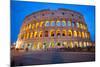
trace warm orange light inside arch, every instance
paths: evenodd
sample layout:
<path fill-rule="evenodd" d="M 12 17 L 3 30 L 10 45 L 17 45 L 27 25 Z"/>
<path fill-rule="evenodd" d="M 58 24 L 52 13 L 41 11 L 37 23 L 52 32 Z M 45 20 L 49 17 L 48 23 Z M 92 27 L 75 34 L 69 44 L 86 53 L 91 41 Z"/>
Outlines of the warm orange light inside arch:
<path fill-rule="evenodd" d="M 28 29 L 31 29 L 32 27 L 31 23 L 30 25 L 29 23 Z"/>
<path fill-rule="evenodd" d="M 72 36 L 72 30 L 68 30 L 68 36 Z"/>
<path fill-rule="evenodd" d="M 74 37 L 77 37 L 77 31 L 74 31 Z"/>
<path fill-rule="evenodd" d="M 27 40 L 29 37 L 29 31 L 27 34 Z"/>
<path fill-rule="evenodd" d="M 54 35 L 54 30 L 50 30 L 50 36 Z"/>
<path fill-rule="evenodd" d="M 40 25 L 41 28 L 43 26 L 43 22 L 41 20 Z"/>
<path fill-rule="evenodd" d="M 32 29 L 34 29 L 34 24 L 32 24 Z"/>
<path fill-rule="evenodd" d="M 34 37 L 33 36 L 33 32 L 30 33 L 30 38 Z"/>
<path fill-rule="evenodd" d="M 57 36 L 60 35 L 60 30 L 57 30 L 56 33 Z"/>
<path fill-rule="evenodd" d="M 82 32 L 82 38 L 84 38 L 84 32 Z"/>
<path fill-rule="evenodd" d="M 36 23 L 36 28 L 38 28 L 39 24 L 40 23 Z"/>
<path fill-rule="evenodd" d="M 34 32 L 34 37 L 38 36 L 37 35 L 37 32 Z"/>
<path fill-rule="evenodd" d="M 63 30 L 62 33 L 63 36 L 66 36 L 66 30 Z"/>
<path fill-rule="evenodd" d="M 43 35 L 42 31 L 39 32 L 39 37 L 42 37 Z"/>
<path fill-rule="evenodd" d="M 78 35 L 80 38 L 81 36 L 81 32 L 79 30 Z"/>

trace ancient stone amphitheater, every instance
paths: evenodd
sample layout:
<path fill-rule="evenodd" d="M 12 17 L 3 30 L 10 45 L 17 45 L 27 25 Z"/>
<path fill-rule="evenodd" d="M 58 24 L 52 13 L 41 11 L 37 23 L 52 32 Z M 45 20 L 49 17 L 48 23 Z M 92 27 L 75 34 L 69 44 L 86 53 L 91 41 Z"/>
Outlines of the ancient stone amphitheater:
<path fill-rule="evenodd" d="M 47 9 L 38 11 L 31 14 L 25 17 L 25 18 L 21 27 L 16 44 L 16 48 L 22 49 L 37 50 L 49 49 L 56 48 L 76 48 L 81 47 L 81 48 L 85 47 L 92 46 L 92 43 L 90 39 L 90 34 L 88 30 L 87 25 L 85 22 L 84 16 L 80 13 L 72 10 L 62 8 L 58 8 L 60 9 L 54 10 Z"/>

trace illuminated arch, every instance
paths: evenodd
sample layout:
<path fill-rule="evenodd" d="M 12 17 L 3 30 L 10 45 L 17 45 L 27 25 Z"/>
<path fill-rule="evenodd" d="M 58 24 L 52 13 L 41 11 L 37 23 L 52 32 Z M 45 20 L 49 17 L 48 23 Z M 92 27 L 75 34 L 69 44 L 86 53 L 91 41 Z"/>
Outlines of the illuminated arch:
<path fill-rule="evenodd" d="M 39 24 L 37 21 L 36 26 L 37 29 L 39 25 Z"/>
<path fill-rule="evenodd" d="M 80 38 L 81 36 L 81 32 L 79 30 L 78 35 Z"/>
<path fill-rule="evenodd" d="M 78 44 L 77 40 L 76 42 L 75 40 L 74 45 L 75 47 L 79 47 Z"/>
<path fill-rule="evenodd" d="M 48 21 L 46 21 L 45 24 L 45 26 L 50 26 L 50 22 Z"/>
<path fill-rule="evenodd" d="M 62 32 L 62 36 L 66 36 L 66 30 L 63 30 Z"/>
<path fill-rule="evenodd" d="M 32 28 L 32 24 L 30 23 L 28 26 L 29 30 L 30 29 Z"/>
<path fill-rule="evenodd" d="M 71 26 L 71 20 L 69 20 L 68 22 L 67 20 L 67 25 L 70 26 Z"/>
<path fill-rule="evenodd" d="M 79 47 L 83 48 L 82 47 L 82 42 L 80 40 L 79 45 Z"/>
<path fill-rule="evenodd" d="M 80 28 L 79 27 L 79 22 L 76 22 L 76 27 Z"/>
<path fill-rule="evenodd" d="M 29 37 L 29 31 L 27 34 L 27 40 Z"/>
<path fill-rule="evenodd" d="M 68 36 L 72 36 L 72 30 L 68 30 Z"/>
<path fill-rule="evenodd" d="M 55 26 L 56 22 L 55 24 L 55 21 L 51 21 L 51 26 Z"/>
<path fill-rule="evenodd" d="M 75 47 L 73 46 L 73 42 L 71 41 L 70 41 L 69 46 L 71 48 Z"/>
<path fill-rule="evenodd" d="M 57 26 L 61 26 L 61 22 L 59 21 L 57 21 L 56 24 Z"/>
<path fill-rule="evenodd" d="M 40 22 L 40 27 L 44 26 L 43 25 L 43 21 Z"/>
<path fill-rule="evenodd" d="M 63 20 L 62 22 L 62 26 L 66 26 L 66 21 Z"/>
<path fill-rule="evenodd" d="M 50 45 L 53 49 L 55 47 L 54 42 L 51 42 Z"/>
<path fill-rule="evenodd" d="M 83 26 L 81 22 L 80 25 L 81 30 Z"/>
<path fill-rule="evenodd" d="M 89 43 L 90 42 L 87 42 L 87 46 L 90 46 Z"/>
<path fill-rule="evenodd" d="M 35 43 L 34 42 L 33 47 L 34 50 L 37 49 L 37 43 Z"/>
<path fill-rule="evenodd" d="M 54 30 L 51 30 L 50 32 L 50 36 L 53 37 L 54 37 Z"/>
<path fill-rule="evenodd" d="M 57 37 L 60 37 L 61 35 L 60 30 L 57 30 L 56 33 Z"/>
<path fill-rule="evenodd" d="M 34 37 L 37 37 L 37 32 L 35 30 L 34 35 Z"/>
<path fill-rule="evenodd" d="M 64 47 L 67 48 L 68 48 L 67 42 L 63 42 Z"/>
<path fill-rule="evenodd" d="M 84 38 L 84 32 L 82 32 L 82 38 Z"/>
<path fill-rule="evenodd" d="M 85 48 L 87 46 L 86 43 L 87 42 L 83 42 Z"/>
<path fill-rule="evenodd" d="M 33 36 L 33 32 L 30 33 L 30 38 L 34 37 Z"/>
<path fill-rule="evenodd" d="M 38 44 L 38 49 L 42 49 L 43 47 L 42 43 L 40 41 Z"/>
<path fill-rule="evenodd" d="M 39 37 L 42 37 L 43 36 L 43 32 L 41 30 L 39 33 Z"/>
<path fill-rule="evenodd" d="M 74 31 L 74 37 L 77 37 L 77 31 Z"/>
<path fill-rule="evenodd" d="M 34 24 L 32 24 L 32 29 L 34 29 Z"/>

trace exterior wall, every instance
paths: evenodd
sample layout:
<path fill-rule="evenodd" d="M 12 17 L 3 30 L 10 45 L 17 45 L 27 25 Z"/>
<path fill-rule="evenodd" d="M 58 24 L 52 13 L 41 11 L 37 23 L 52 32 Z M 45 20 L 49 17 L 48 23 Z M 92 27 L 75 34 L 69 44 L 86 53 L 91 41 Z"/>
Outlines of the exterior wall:
<path fill-rule="evenodd" d="M 90 33 L 88 31 L 86 23 L 85 23 L 83 15 L 80 14 L 80 13 L 73 11 L 65 9 L 59 9 L 57 10 L 52 10 L 54 11 L 49 10 L 45 10 L 34 13 L 26 17 L 20 30 L 20 34 L 19 32 L 17 43 L 18 41 L 16 48 L 22 48 L 24 49 L 29 48 L 31 50 L 43 49 L 52 48 L 61 48 L 66 47 L 66 48 L 70 47 L 68 48 L 80 47 L 84 47 L 91 46 L 90 43 L 91 43 L 90 38 Z M 57 22 L 59 21 L 61 25 L 59 26 L 57 26 Z M 55 22 L 55 25 L 53 26 L 51 26 L 52 21 L 53 22 Z M 48 26 L 46 25 L 47 21 L 51 24 Z M 68 21 L 70 21 L 71 26 L 68 26 Z M 46 36 L 46 31 L 48 31 L 48 35 L 46 38 L 45 34 Z M 63 25 L 63 21 L 66 25 L 64 27 Z M 53 36 L 51 36 L 51 32 L 53 31 Z M 77 27 L 77 23 L 79 24 Z M 58 34 L 59 36 L 56 35 Z M 64 31 L 64 35 L 63 33 Z M 80 35 L 79 33 L 80 31 Z M 42 32 L 42 36 L 41 34 Z M 60 32 L 60 36 L 59 34 Z M 70 33 L 72 34 L 69 34 Z"/>

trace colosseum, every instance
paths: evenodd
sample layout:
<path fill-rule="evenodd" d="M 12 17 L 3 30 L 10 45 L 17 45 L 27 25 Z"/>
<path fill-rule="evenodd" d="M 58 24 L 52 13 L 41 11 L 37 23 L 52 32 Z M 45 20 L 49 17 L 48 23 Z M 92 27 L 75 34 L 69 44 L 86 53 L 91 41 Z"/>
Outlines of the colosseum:
<path fill-rule="evenodd" d="M 84 16 L 80 13 L 75 11 L 63 8 L 61 8 L 54 10 L 46 9 L 35 12 L 27 16 L 26 16 L 20 29 L 20 34 L 19 32 L 18 38 L 16 44 L 16 48 L 26 49 L 27 47 L 30 50 L 41 50 L 46 49 L 59 48 L 57 49 L 62 48 L 76 48 L 81 47 L 81 48 L 85 47 L 92 46 L 92 41 L 90 39 L 90 34 L 88 30 L 87 25 L 85 22 Z"/>

